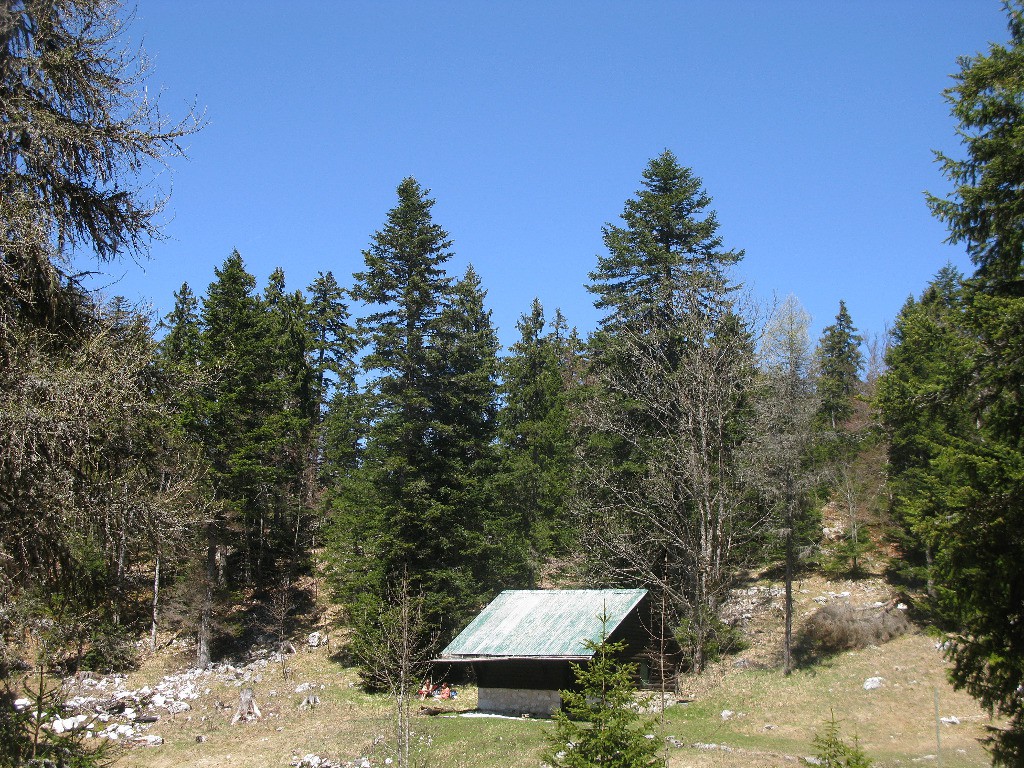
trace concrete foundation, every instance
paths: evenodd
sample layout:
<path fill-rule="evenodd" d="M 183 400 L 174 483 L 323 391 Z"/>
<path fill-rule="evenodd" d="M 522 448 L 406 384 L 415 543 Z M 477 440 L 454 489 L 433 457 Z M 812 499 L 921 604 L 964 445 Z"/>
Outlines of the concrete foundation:
<path fill-rule="evenodd" d="M 480 687 L 478 691 L 478 709 L 483 712 L 515 716 L 525 715 L 548 717 L 561 707 L 561 698 L 558 691 L 545 690 L 499 688 L 488 688 Z"/>

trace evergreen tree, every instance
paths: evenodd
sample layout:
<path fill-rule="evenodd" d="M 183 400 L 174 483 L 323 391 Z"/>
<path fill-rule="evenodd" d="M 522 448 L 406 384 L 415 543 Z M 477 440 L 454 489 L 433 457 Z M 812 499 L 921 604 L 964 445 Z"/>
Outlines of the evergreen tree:
<path fill-rule="evenodd" d="M 204 399 L 203 430 L 199 436 L 210 464 L 214 491 L 224 513 L 217 535 L 221 538 L 218 568 L 218 582 L 225 574 L 235 585 L 250 584 L 257 566 L 254 561 L 259 549 L 256 525 L 260 516 L 256 507 L 263 474 L 254 454 L 258 447 L 252 439 L 253 432 L 260 429 L 266 413 L 259 400 L 258 385 L 265 379 L 268 341 L 258 298 L 255 293 L 256 280 L 246 269 L 241 255 L 234 250 L 221 266 L 214 270 L 215 280 L 210 284 L 202 303 L 203 345 L 204 366 L 214 373 Z M 240 569 L 225 570 L 223 561 L 229 544 L 241 555 Z"/>
<path fill-rule="evenodd" d="M 70 663 L 114 625 L 134 628 L 139 614 L 132 574 L 148 567 L 162 541 L 182 540 L 193 522 L 195 481 L 187 450 L 173 433 L 167 386 L 153 365 L 154 342 L 147 318 L 119 301 L 107 303 L 87 293 L 69 268 L 72 255 L 93 255 L 103 263 L 129 255 L 144 255 L 151 239 L 159 235 L 160 192 L 154 200 L 149 172 L 180 153 L 179 139 L 199 127 L 191 114 L 178 125 L 169 125 L 156 100 L 143 98 L 138 86 L 145 57 L 126 52 L 118 35 L 123 28 L 120 4 L 111 0 L 28 0 L 5 4 L 0 14 L 0 339 L 0 533 L 0 634 L 11 635 L 13 618 L 59 626 L 70 644 L 55 651 Z M 25 734 L 8 730 L 11 690 L 0 692 L 0 732 L 18 743 Z M 39 756 L 87 764 L 69 738 L 67 750 Z M 5 739 L 0 751 L 17 756 L 21 745 Z M 0 678 L 10 671 L 0 661 Z"/>
<path fill-rule="evenodd" d="M 351 484 L 359 464 L 365 428 L 363 413 L 363 399 L 356 383 L 358 342 L 345 298 L 346 292 L 339 286 L 331 272 L 319 273 L 308 289 L 308 331 L 311 338 L 311 361 L 314 380 L 315 405 L 314 418 L 316 427 L 312 458 L 317 480 L 318 504 L 322 511 L 331 508 L 342 486 Z M 315 536 L 323 518 L 319 518 L 310 531 Z"/>
<path fill-rule="evenodd" d="M 572 666 L 578 689 L 562 691 L 563 709 L 554 715 L 555 729 L 547 738 L 549 748 L 544 759 L 556 768 L 636 768 L 665 765 L 665 759 L 658 754 L 661 748 L 658 740 L 646 738 L 658 726 L 652 721 L 645 721 L 639 714 L 635 694 L 636 664 L 620 663 L 617 657 L 626 648 L 623 642 L 610 643 L 603 636 L 600 644 L 588 639 L 583 645 L 594 655 L 588 663 Z"/>
<path fill-rule="evenodd" d="M 183 283 L 180 289 L 173 294 L 175 302 L 172 312 L 166 316 L 161 324 L 167 332 L 160 344 L 161 353 L 165 358 L 178 364 L 195 367 L 201 359 L 201 332 L 199 324 L 198 301 L 187 283 Z"/>
<path fill-rule="evenodd" d="M 984 706 L 1007 717 L 1007 728 L 993 731 L 993 759 L 1006 766 L 1024 763 L 1024 705 L 1019 694 L 1024 683 L 1024 504 L 1024 339 L 1024 230 L 1022 226 L 1024 185 L 1017 169 L 1024 154 L 1024 3 L 1006 0 L 1010 37 L 1007 44 L 991 44 L 987 53 L 961 58 L 955 85 L 946 91 L 964 151 L 958 158 L 937 154 L 955 188 L 947 198 L 929 197 L 933 213 L 948 225 L 950 242 L 963 243 L 977 270 L 968 283 L 965 320 L 969 335 L 978 340 L 970 362 L 970 394 L 976 427 L 968 440 L 950 440 L 941 453 L 951 524 L 937 557 L 936 570 L 940 596 L 962 630 L 951 651 L 954 683 L 974 695 Z"/>
<path fill-rule="evenodd" d="M 308 288 L 309 296 L 308 318 L 309 332 L 312 338 L 311 354 L 315 380 L 316 398 L 323 413 L 336 391 L 348 395 L 355 393 L 355 387 L 357 342 L 354 329 L 350 322 L 349 308 L 345 301 L 345 291 L 338 284 L 332 273 L 328 271 L 317 276 Z"/>
<path fill-rule="evenodd" d="M 936 599 L 934 564 L 936 552 L 946 537 L 945 522 L 949 516 L 946 479 L 939 463 L 946 446 L 971 436 L 975 426 L 968 386 L 974 342 L 965 325 L 963 276 L 952 266 L 943 267 L 919 300 L 908 299 L 896 320 L 892 333 L 893 343 L 886 356 L 887 371 L 879 380 L 875 400 L 888 438 L 889 482 L 892 518 L 896 525 L 894 533 L 901 550 L 900 563 L 906 575 L 918 576 L 926 583 L 929 596 Z"/>
<path fill-rule="evenodd" d="M 294 566 L 304 559 L 306 535 L 311 520 L 308 513 L 315 495 L 314 426 L 320 408 L 312 359 L 314 341 L 309 332 L 308 306 L 302 292 L 287 293 L 284 272 L 278 267 L 271 275 L 263 296 L 264 318 L 270 342 L 267 349 L 269 368 L 266 380 L 262 385 L 265 413 L 258 434 L 254 436 L 262 461 L 272 472 L 271 484 L 265 489 L 263 497 L 269 508 L 270 557 L 286 557 Z"/>
<path fill-rule="evenodd" d="M 821 403 L 819 417 L 825 428 L 835 432 L 842 429 L 843 423 L 854 413 L 853 402 L 859 382 L 859 374 L 865 361 L 859 347 L 864 339 L 857 333 L 844 301 L 841 300 L 835 323 L 825 328 L 818 346 L 818 391 Z"/>
<path fill-rule="evenodd" d="M 657 315 L 659 325 L 670 323 L 680 292 L 687 293 L 688 305 L 699 311 L 714 314 L 724 311 L 728 296 L 736 287 L 729 285 L 727 270 L 743 258 L 743 251 L 723 251 L 716 213 L 709 209 L 711 198 L 702 187 L 702 181 L 688 168 L 681 166 L 673 153 L 667 150 L 650 161 L 643 173 L 643 187 L 626 203 L 622 216 L 624 226 L 606 224 L 603 230 L 603 239 L 609 254 L 598 257 L 598 268 L 590 274 L 591 284 L 586 288 L 597 296 L 595 307 L 607 310 L 600 327 L 609 331 L 620 323 L 652 314 Z"/>
<path fill-rule="evenodd" d="M 600 581 L 650 587 L 665 606 L 687 649 L 691 667 L 700 671 L 718 644 L 717 606 L 727 590 L 739 557 L 762 527 L 739 483 L 738 449 L 746 438 L 747 394 L 754 377 L 752 340 L 745 324 L 735 311 L 727 270 L 743 253 L 723 250 L 714 213 L 698 179 L 668 151 L 651 161 L 643 174 L 643 188 L 624 206 L 624 226 L 605 226 L 606 256 L 602 256 L 587 288 L 598 296 L 595 305 L 607 311 L 590 343 L 589 393 L 581 404 L 581 483 L 575 504 L 582 516 L 584 550 Z"/>
<path fill-rule="evenodd" d="M 815 736 L 814 743 L 816 754 L 816 760 L 814 764 L 825 768 L 871 768 L 873 762 L 864 752 L 855 736 L 853 745 L 848 744 L 842 737 L 838 723 L 833 715 L 825 724 L 824 731 Z"/>
<path fill-rule="evenodd" d="M 188 284 L 183 283 L 179 291 L 174 293 L 175 306 L 159 324 L 166 332 L 157 349 L 158 355 L 157 362 L 171 383 L 172 398 L 179 427 L 189 440 L 198 440 L 202 407 L 202 382 L 205 377 L 202 366 L 202 331 L 198 311 L 199 303 Z"/>
<path fill-rule="evenodd" d="M 364 254 L 366 270 L 356 274 L 352 295 L 376 309 L 359 322 L 359 331 L 369 348 L 362 362 L 370 377 L 365 395 L 367 430 L 359 468 L 341 488 L 336 500 L 334 558 L 342 598 L 352 612 L 373 612 L 391 582 L 407 577 L 410 589 L 425 596 L 428 620 L 447 635 L 461 625 L 489 591 L 494 528 L 487 473 L 493 472 L 496 355 L 497 343 L 478 278 L 472 270 L 455 285 L 443 269 L 451 255 L 448 234 L 430 218 L 433 201 L 415 179 L 407 178 L 398 186 L 398 202 Z M 356 637 L 356 643 L 372 640 Z"/>
<path fill-rule="evenodd" d="M 502 363 L 503 406 L 499 416 L 500 471 L 497 477 L 499 500 L 508 515 L 517 521 L 516 526 L 531 544 L 535 583 L 541 559 L 567 544 L 567 506 L 572 459 L 568 403 L 568 388 L 572 379 L 567 377 L 564 318 L 547 335 L 544 311 L 539 301 L 534 299 L 530 314 L 522 316 L 517 324 L 521 336 Z"/>
<path fill-rule="evenodd" d="M 817 350 L 817 392 L 820 405 L 817 417 L 816 460 L 823 469 L 824 482 L 818 490 L 829 495 L 835 506 L 845 512 L 845 531 L 843 539 L 827 553 L 822 563 L 824 570 L 834 575 L 859 575 L 863 555 L 870 549 L 870 540 L 863 533 L 865 507 L 871 507 L 884 483 L 879 465 L 882 454 L 870 418 L 854 418 L 862 404 L 857 398 L 861 389 L 860 372 L 864 365 L 864 357 L 860 348 L 864 338 L 857 333 L 844 301 L 840 301 L 835 323 L 824 328 Z"/>
<path fill-rule="evenodd" d="M 489 589 L 525 585 L 525 558 L 521 534 L 512 521 L 501 515 L 495 493 L 497 408 L 498 338 L 484 303 L 486 294 L 474 269 L 470 265 L 463 278 L 454 284 L 449 302 L 441 318 L 441 330 L 437 343 L 439 368 L 436 378 L 436 415 L 441 428 L 436 445 L 447 487 L 446 491 L 460 538 L 445 559 L 460 562 L 474 581 L 464 587 L 462 602 L 466 605 L 479 598 L 481 587 Z"/>

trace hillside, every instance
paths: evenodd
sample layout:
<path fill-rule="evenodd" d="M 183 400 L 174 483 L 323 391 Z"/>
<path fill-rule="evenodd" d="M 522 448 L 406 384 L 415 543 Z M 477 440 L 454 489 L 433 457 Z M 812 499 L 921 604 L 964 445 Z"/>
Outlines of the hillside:
<path fill-rule="evenodd" d="M 936 765 L 935 695 L 938 691 L 942 767 L 988 766 L 989 760 L 979 742 L 988 718 L 967 694 L 953 692 L 945 679 L 945 665 L 934 639 L 915 629 L 891 642 L 841 654 L 784 678 L 776 665 L 781 636 L 781 585 L 756 580 L 738 591 L 730 609 L 739 612 L 750 648 L 685 683 L 682 697 L 665 711 L 664 734 L 672 768 L 718 768 L 796 765 L 799 757 L 812 755 L 812 738 L 833 710 L 846 736 L 855 733 L 877 766 Z M 326 765 L 385 765 L 390 728 L 390 704 L 386 697 L 366 695 L 358 687 L 355 671 L 333 662 L 329 647 L 302 644 L 294 655 L 265 654 L 245 664 L 220 664 L 207 671 L 187 671 L 189 648 L 178 645 L 147 659 L 142 668 L 125 679 L 79 680 L 76 692 L 104 702 L 109 711 L 123 710 L 103 726 L 109 730 L 130 717 L 159 716 L 154 723 L 135 726 L 134 746 L 126 749 L 119 764 L 144 768 L 179 766 L 254 768 L 295 765 L 307 754 L 330 761 Z M 454 717 L 444 715 L 472 712 L 476 693 L 470 686 L 455 702 L 442 703 L 442 716 L 418 715 L 413 722 L 420 764 L 473 767 L 539 766 L 548 723 L 539 720 Z M 797 626 L 823 604 L 875 605 L 892 597 L 880 578 L 832 583 L 816 576 L 797 585 Z M 251 686 L 262 715 L 258 720 L 231 725 L 241 689 Z M 881 678 L 880 687 L 865 690 L 868 678 Z M 320 700 L 312 707 L 300 706 L 311 694 Z"/>

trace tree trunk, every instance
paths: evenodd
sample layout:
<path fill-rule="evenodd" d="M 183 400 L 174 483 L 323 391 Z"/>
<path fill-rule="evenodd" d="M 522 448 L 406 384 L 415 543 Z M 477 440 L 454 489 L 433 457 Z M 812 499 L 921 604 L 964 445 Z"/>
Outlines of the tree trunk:
<path fill-rule="evenodd" d="M 201 608 L 197 638 L 197 667 L 206 668 L 211 662 L 210 645 L 212 634 L 213 589 L 218 576 L 219 556 L 219 546 L 214 542 L 212 529 L 208 533 L 207 557 L 203 599 Z"/>
<path fill-rule="evenodd" d="M 150 640 L 151 650 L 155 651 L 157 642 L 158 615 L 159 597 L 160 561 L 160 556 L 158 551 L 155 560 L 151 617 L 151 627 Z"/>
<path fill-rule="evenodd" d="M 786 539 L 785 570 L 785 627 L 784 650 L 784 674 L 788 677 L 792 672 L 793 667 L 792 660 L 792 636 L 793 614 L 793 579 L 795 552 L 793 511 L 790 509 Z"/>

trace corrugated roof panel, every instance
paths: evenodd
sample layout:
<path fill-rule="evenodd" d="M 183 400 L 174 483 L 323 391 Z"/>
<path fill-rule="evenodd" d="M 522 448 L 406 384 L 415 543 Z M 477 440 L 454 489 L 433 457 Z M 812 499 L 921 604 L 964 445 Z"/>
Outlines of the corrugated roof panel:
<path fill-rule="evenodd" d="M 647 593 L 644 589 L 609 589 L 605 590 L 509 590 L 498 595 L 442 652 L 442 657 L 487 656 L 570 656 L 591 655 L 583 645 L 586 640 L 600 642 L 602 630 L 601 614 L 608 616 L 605 631 L 610 634 Z"/>

